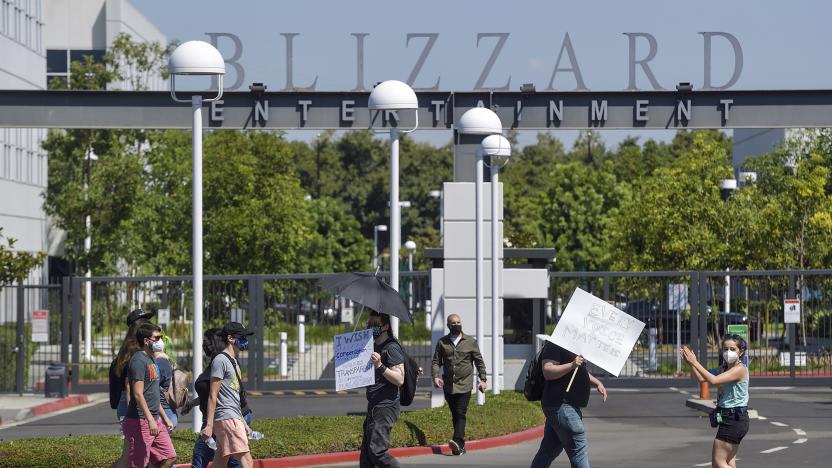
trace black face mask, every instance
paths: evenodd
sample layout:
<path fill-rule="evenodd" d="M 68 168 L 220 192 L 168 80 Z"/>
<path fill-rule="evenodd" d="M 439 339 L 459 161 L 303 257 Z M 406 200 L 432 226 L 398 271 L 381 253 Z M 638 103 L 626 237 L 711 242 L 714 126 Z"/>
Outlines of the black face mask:
<path fill-rule="evenodd" d="M 458 335 L 460 334 L 462 330 L 462 326 L 460 325 L 449 325 L 448 327 L 452 335 Z"/>

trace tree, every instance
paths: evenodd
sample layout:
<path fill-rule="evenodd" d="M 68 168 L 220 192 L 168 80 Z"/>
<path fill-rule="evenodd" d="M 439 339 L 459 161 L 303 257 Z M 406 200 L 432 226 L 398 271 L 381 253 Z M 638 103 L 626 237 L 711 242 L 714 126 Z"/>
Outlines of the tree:
<path fill-rule="evenodd" d="M 3 228 L 0 226 L 0 286 L 7 285 L 17 282 L 20 283 L 24 281 L 32 270 L 42 263 L 46 256 L 44 252 L 39 252 L 35 254 L 27 252 L 16 252 L 12 250 L 16 242 L 14 238 L 5 237 L 2 233 Z"/>

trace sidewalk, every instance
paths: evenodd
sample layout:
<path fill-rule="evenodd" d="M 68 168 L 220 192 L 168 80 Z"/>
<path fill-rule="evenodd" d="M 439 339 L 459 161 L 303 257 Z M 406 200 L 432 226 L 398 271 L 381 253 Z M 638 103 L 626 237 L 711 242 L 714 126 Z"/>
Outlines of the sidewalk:
<path fill-rule="evenodd" d="M 62 398 L 48 398 L 38 394 L 0 394 L 0 429 L 12 427 L 37 417 L 43 416 L 88 404 L 98 403 L 109 398 L 106 393 L 96 393 L 87 395 L 72 395 Z"/>

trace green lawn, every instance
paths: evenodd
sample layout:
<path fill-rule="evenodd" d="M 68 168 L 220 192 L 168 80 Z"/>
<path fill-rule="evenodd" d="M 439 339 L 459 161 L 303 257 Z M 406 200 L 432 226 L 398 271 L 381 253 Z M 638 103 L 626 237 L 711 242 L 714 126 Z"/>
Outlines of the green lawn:
<path fill-rule="evenodd" d="M 309 417 L 294 417 L 254 421 L 254 429 L 265 433 L 265 439 L 250 442 L 254 458 L 284 457 L 293 455 L 360 450 L 363 416 Z M 0 467 L 31 467 L 64 466 L 107 467 L 119 457 L 122 441 L 118 436 L 67 436 L 62 437 L 16 440 L 0 442 Z M 485 406 L 469 405 L 466 435 L 472 440 L 515 432 L 543 424 L 544 418 L 538 403 L 529 402 L 518 392 L 504 392 L 497 396 L 489 394 Z M 393 430 L 391 446 L 396 447 L 445 444 L 453 432 L 450 414 L 446 407 L 404 412 Z M 173 432 L 173 440 L 178 456 L 177 463 L 188 463 L 196 435 L 187 428 Z M 281 404 L 281 399 L 274 399 L 275 404 Z"/>

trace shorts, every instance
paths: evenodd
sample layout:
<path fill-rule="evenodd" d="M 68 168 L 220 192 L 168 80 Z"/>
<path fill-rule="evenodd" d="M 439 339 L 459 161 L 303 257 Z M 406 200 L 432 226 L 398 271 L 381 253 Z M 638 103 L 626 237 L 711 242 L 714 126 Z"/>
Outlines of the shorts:
<path fill-rule="evenodd" d="M 147 420 L 135 418 L 125 418 L 122 423 L 123 430 L 128 444 L 128 459 L 130 467 L 145 467 L 149 464 L 157 465 L 166 460 L 176 458 L 176 453 L 168 431 L 160 418 L 155 419 L 160 432 L 155 436 L 151 435 Z"/>
<path fill-rule="evenodd" d="M 717 433 L 715 438 L 727 442 L 738 445 L 746 435 L 749 429 L 749 418 L 746 413 L 745 415 L 734 416 L 734 415 L 723 416 L 723 421 L 719 424 Z"/>
<path fill-rule="evenodd" d="M 213 433 L 217 443 L 217 450 L 222 457 L 226 457 L 231 455 L 250 452 L 249 448 L 248 439 L 246 431 L 246 423 L 240 419 L 233 418 L 215 421 Z"/>

